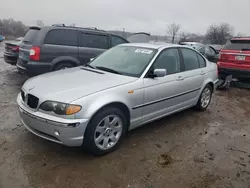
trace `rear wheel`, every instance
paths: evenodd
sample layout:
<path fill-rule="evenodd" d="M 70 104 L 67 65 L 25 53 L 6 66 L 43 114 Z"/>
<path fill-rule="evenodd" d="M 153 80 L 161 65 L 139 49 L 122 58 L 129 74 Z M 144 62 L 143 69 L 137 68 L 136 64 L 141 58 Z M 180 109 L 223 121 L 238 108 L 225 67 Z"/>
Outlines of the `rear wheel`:
<path fill-rule="evenodd" d="M 54 70 L 53 68 L 54 71 L 61 70 L 74 67 L 75 65 L 73 63 L 67 62 L 63 62 L 55 66 Z"/>
<path fill-rule="evenodd" d="M 120 109 L 113 107 L 107 107 L 100 111 L 95 115 L 94 116 L 90 122 L 86 130 L 84 138 L 84 147 L 90 152 L 96 155 L 104 155 L 109 153 L 115 150 L 120 144 L 124 137 L 126 133 L 128 123 L 124 114 Z"/>
<path fill-rule="evenodd" d="M 211 101 L 212 95 L 212 91 L 213 93 L 212 87 L 210 85 L 206 85 L 206 86 L 203 90 L 198 101 L 196 105 L 196 109 L 203 111 L 207 109 Z"/>

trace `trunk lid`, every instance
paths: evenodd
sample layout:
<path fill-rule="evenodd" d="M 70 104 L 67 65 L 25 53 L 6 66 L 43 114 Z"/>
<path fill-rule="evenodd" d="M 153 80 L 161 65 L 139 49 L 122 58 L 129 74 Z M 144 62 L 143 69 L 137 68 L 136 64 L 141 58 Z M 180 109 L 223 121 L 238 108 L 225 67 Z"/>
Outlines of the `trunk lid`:
<path fill-rule="evenodd" d="M 19 46 L 20 48 L 21 41 L 8 41 L 10 42 L 6 42 L 5 45 L 5 52 L 18 52 L 19 50 Z"/>

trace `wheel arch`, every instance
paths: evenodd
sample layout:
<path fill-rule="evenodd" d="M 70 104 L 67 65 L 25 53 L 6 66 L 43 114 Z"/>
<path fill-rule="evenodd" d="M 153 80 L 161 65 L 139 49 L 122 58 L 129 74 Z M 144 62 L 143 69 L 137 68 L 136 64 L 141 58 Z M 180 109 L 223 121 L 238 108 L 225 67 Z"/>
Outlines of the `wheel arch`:
<path fill-rule="evenodd" d="M 211 81 L 206 84 L 207 85 L 211 86 L 212 90 L 213 93 L 214 91 L 214 83 Z"/>
<path fill-rule="evenodd" d="M 112 102 L 105 104 L 101 106 L 96 110 L 94 111 L 92 116 L 88 119 L 90 119 L 90 122 L 96 114 L 101 111 L 105 109 L 106 108 L 110 107 L 114 107 L 120 109 L 124 114 L 127 120 L 127 124 L 128 124 L 127 130 L 129 129 L 130 125 L 131 114 L 129 109 L 127 105 L 122 102 L 118 101 L 113 101 L 115 102 Z"/>
<path fill-rule="evenodd" d="M 73 57 L 67 56 L 60 56 L 62 57 L 55 58 L 52 62 L 52 69 L 53 71 L 55 67 L 62 63 L 66 63 L 64 62 L 70 63 L 76 66 L 80 66 L 81 65 L 80 61 Z"/>

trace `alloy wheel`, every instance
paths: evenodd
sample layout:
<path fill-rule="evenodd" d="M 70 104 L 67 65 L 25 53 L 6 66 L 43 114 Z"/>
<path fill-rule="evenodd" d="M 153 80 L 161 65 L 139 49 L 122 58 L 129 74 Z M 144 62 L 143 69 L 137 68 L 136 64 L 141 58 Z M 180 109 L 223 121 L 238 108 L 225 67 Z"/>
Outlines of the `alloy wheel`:
<path fill-rule="evenodd" d="M 201 104 L 202 108 L 206 108 L 209 104 L 211 99 L 211 90 L 209 88 L 205 88 L 203 92 L 202 93 L 201 100 Z"/>
<path fill-rule="evenodd" d="M 123 124 L 121 118 L 116 115 L 110 115 L 108 116 L 107 116 L 100 121 L 95 130 L 94 139 L 96 145 L 99 149 L 104 150 L 110 149 L 110 148 L 114 147 L 119 140 L 122 134 L 123 128 Z"/>

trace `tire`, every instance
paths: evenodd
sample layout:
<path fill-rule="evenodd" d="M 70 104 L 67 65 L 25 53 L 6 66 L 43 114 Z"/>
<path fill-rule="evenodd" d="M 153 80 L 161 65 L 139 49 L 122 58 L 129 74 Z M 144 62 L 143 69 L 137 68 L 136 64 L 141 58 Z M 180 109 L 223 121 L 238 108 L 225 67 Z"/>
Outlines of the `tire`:
<path fill-rule="evenodd" d="M 59 63 L 59 64 L 55 66 L 53 70 L 55 71 L 64 69 L 71 68 L 75 66 L 73 63 L 67 62 L 61 62 L 63 63 Z"/>
<path fill-rule="evenodd" d="M 102 156 L 112 152 L 113 151 L 120 145 L 122 141 L 126 134 L 128 125 L 128 121 L 125 116 L 123 112 L 119 109 L 114 107 L 106 107 L 93 116 L 93 117 L 87 127 L 84 136 L 84 140 L 83 145 L 85 149 L 91 153 L 98 156 Z M 117 122 L 112 125 L 113 120 Z"/>
<path fill-rule="evenodd" d="M 201 111 L 205 111 L 208 107 L 211 101 L 212 97 L 213 90 L 211 86 L 210 85 L 206 85 L 202 92 L 196 105 L 195 108 Z"/>

